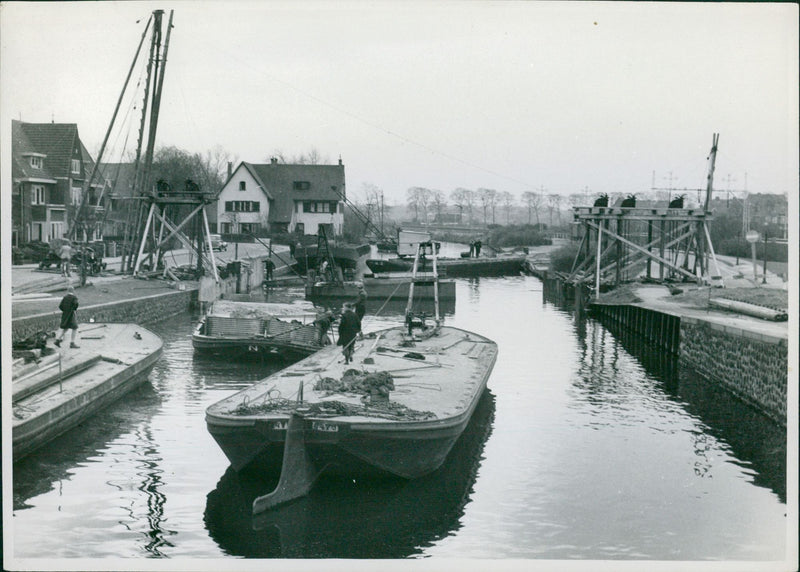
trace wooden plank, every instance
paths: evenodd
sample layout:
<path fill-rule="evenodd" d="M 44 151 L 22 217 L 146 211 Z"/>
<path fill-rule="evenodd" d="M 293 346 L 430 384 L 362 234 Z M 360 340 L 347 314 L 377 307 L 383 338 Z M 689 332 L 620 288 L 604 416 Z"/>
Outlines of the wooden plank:
<path fill-rule="evenodd" d="M 50 364 L 43 370 L 20 379 L 12 380 L 12 402 L 16 402 L 60 381 L 87 369 L 101 360 L 100 354 L 84 354 L 63 360 L 60 369 L 57 362 Z"/>

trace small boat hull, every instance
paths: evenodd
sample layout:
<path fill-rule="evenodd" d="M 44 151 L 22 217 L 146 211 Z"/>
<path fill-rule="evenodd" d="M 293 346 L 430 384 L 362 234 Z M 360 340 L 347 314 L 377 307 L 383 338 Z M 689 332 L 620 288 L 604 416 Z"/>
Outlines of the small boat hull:
<path fill-rule="evenodd" d="M 518 274 L 523 271 L 526 258 L 522 256 L 501 256 L 497 257 L 448 259 L 438 258 L 437 267 L 440 273 L 448 277 L 497 276 Z M 406 258 L 392 258 L 390 259 L 368 259 L 365 264 L 373 273 L 399 272 L 410 271 L 414 260 Z"/>

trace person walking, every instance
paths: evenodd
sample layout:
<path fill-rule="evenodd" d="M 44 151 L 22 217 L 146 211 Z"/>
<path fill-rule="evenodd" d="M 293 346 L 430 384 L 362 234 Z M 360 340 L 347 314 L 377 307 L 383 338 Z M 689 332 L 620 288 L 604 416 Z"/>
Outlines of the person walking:
<path fill-rule="evenodd" d="M 269 258 L 265 260 L 266 281 L 273 281 L 273 273 L 275 266 L 274 262 Z"/>
<path fill-rule="evenodd" d="M 69 277 L 71 276 L 70 268 L 72 253 L 72 248 L 69 242 L 65 242 L 61 247 L 59 254 L 61 261 L 62 276 Z"/>
<path fill-rule="evenodd" d="M 338 337 L 337 345 L 342 346 L 346 364 L 351 362 L 354 349 L 354 344 L 357 336 L 360 330 L 360 324 L 357 316 L 354 311 L 351 303 L 344 303 L 343 310 L 338 329 Z"/>
<path fill-rule="evenodd" d="M 60 321 L 61 334 L 54 342 L 58 348 L 61 344 L 65 337 L 67 329 L 72 329 L 70 348 L 78 348 L 76 341 L 78 326 L 76 313 L 79 305 L 78 299 L 74 292 L 74 288 L 70 285 L 66 294 L 62 299 L 58 307 L 62 312 L 61 323 Z"/>

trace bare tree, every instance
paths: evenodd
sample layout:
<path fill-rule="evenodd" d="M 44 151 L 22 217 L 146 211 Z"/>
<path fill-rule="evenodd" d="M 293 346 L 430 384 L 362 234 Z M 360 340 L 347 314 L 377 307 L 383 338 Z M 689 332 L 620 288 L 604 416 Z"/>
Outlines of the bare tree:
<path fill-rule="evenodd" d="M 286 156 L 281 149 L 276 149 L 266 160 L 276 159 L 279 163 L 286 164 L 314 165 L 321 164 L 330 164 L 330 160 L 328 156 L 323 156 L 316 147 L 312 147 L 308 152 L 290 156 Z"/>
<path fill-rule="evenodd" d="M 450 194 L 450 200 L 453 201 L 453 204 L 458 207 L 458 212 L 461 217 L 461 222 L 464 222 L 464 210 L 467 205 L 467 193 L 469 190 L 462 187 L 456 187 Z"/>
<path fill-rule="evenodd" d="M 552 228 L 553 224 L 553 213 L 555 212 L 557 214 L 560 224 L 560 206 L 563 198 L 559 195 L 554 193 L 547 194 L 547 209 L 548 207 L 550 225 Z"/>
<path fill-rule="evenodd" d="M 503 206 L 506 216 L 506 225 L 510 224 L 510 212 L 515 200 L 514 195 L 507 191 L 500 191 L 497 195 L 497 199 Z"/>
<path fill-rule="evenodd" d="M 432 190 L 425 188 L 420 188 L 419 195 L 419 203 L 423 213 L 423 220 L 427 225 L 428 221 L 428 206 L 430 205 L 432 197 Z"/>
<path fill-rule="evenodd" d="M 431 190 L 431 203 L 435 206 L 437 218 L 438 221 L 441 221 L 441 216 L 443 208 L 447 205 L 446 198 L 443 192 L 439 190 Z"/>
<path fill-rule="evenodd" d="M 412 187 L 407 190 L 406 195 L 406 201 L 409 208 L 413 208 L 414 212 L 414 220 L 419 221 L 419 211 L 421 207 L 422 197 L 422 193 L 425 189 L 421 187 Z"/>
<path fill-rule="evenodd" d="M 587 198 L 584 194 L 580 193 L 572 193 L 567 197 L 567 201 L 570 207 L 591 206 L 591 205 Z"/>
<path fill-rule="evenodd" d="M 528 224 L 531 224 L 531 212 L 535 213 L 536 219 L 536 224 L 540 225 L 539 214 L 539 210 L 541 206 L 542 196 L 535 192 L 531 191 L 527 191 L 522 194 L 523 202 L 528 210 Z"/>
<path fill-rule="evenodd" d="M 487 224 L 487 211 L 491 209 L 492 215 L 492 223 L 494 223 L 494 210 L 497 200 L 497 191 L 493 189 L 479 188 L 477 191 L 477 197 L 481 204 L 483 212 L 483 219 L 484 225 Z"/>

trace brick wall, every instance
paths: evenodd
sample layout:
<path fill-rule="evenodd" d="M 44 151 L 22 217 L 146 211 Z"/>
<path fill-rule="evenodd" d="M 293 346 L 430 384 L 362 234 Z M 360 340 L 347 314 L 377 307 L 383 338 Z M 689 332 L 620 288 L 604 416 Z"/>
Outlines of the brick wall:
<path fill-rule="evenodd" d="M 690 318 L 682 317 L 681 325 L 680 360 L 696 371 L 728 388 L 733 393 L 785 426 L 786 420 L 788 369 L 788 353 L 787 340 Z"/>
<path fill-rule="evenodd" d="M 163 320 L 174 315 L 191 309 L 197 303 L 197 289 L 189 289 L 152 295 L 134 299 L 82 307 L 79 311 L 79 322 L 88 322 L 91 317 L 97 322 L 123 323 L 127 322 L 145 325 Z M 14 319 L 12 323 L 12 337 L 14 341 L 23 339 L 39 331 L 56 331 L 60 325 L 61 311 L 56 311 L 48 313 Z"/>

